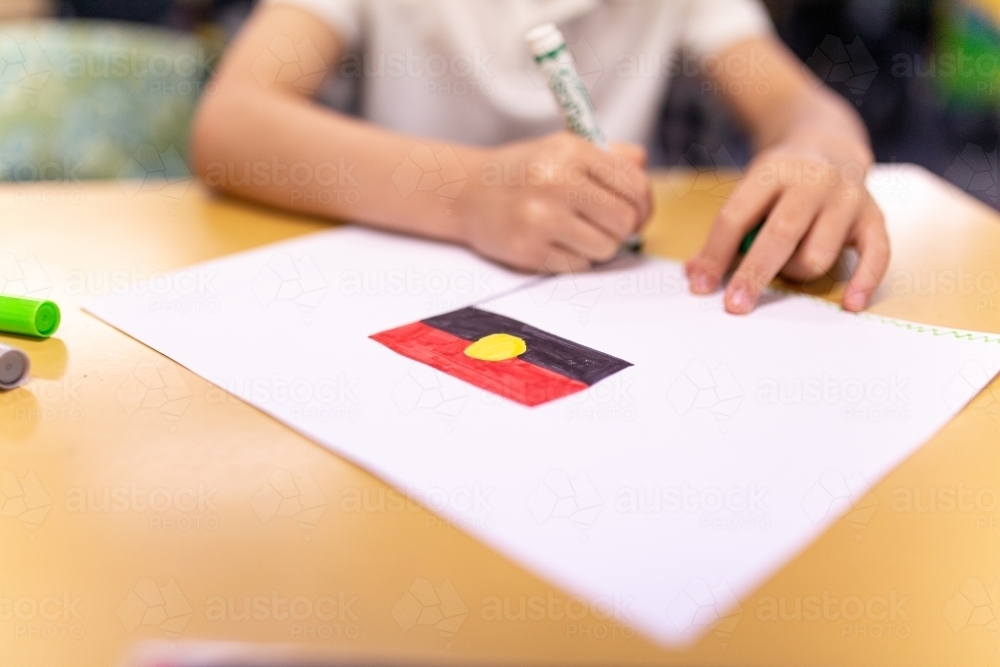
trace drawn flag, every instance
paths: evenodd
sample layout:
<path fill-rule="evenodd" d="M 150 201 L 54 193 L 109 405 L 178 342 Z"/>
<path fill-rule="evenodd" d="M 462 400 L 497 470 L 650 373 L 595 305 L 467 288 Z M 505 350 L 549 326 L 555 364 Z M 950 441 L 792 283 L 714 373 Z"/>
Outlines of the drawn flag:
<path fill-rule="evenodd" d="M 607 377 L 633 364 L 546 332 L 508 317 L 471 307 L 462 309 L 375 334 L 371 338 L 396 352 L 495 394 L 528 406 L 534 406 L 581 391 Z"/>

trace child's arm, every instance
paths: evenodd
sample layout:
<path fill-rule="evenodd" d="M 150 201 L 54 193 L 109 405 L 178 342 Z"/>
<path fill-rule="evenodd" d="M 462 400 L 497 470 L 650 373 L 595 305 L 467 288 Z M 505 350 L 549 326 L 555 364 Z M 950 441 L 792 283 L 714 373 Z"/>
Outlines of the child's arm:
<path fill-rule="evenodd" d="M 622 241 L 637 230 L 650 214 L 650 190 L 641 147 L 620 145 L 611 155 L 567 133 L 488 149 L 409 137 L 323 108 L 311 100 L 324 75 L 337 65 L 341 51 L 336 33 L 319 19 L 298 8 L 266 5 L 256 12 L 231 46 L 198 110 L 193 131 L 193 162 L 199 175 L 211 186 L 277 206 L 465 244 L 490 257 L 520 269 L 550 271 L 580 270 L 613 256 Z M 439 164 L 468 181 L 445 193 L 415 187 L 412 174 L 396 170 L 422 146 L 434 153 Z M 271 50 L 299 62 L 299 72 L 314 76 L 292 77 L 276 71 Z"/>
<path fill-rule="evenodd" d="M 832 267 L 844 246 L 854 246 L 860 255 L 858 265 L 844 293 L 843 306 L 852 311 L 864 309 L 885 273 L 889 262 L 889 245 L 882 214 L 866 189 L 864 178 L 874 159 L 862 120 L 845 101 L 827 89 L 774 38 L 748 39 L 722 53 L 715 82 L 749 131 L 758 153 L 742 182 L 719 213 L 705 246 L 686 266 L 693 290 L 704 294 L 716 289 L 733 261 L 744 236 L 766 215 L 767 221 L 730 281 L 725 296 L 727 311 L 743 314 L 753 309 L 763 289 L 779 273 L 793 280 L 803 281 L 819 277 Z"/>

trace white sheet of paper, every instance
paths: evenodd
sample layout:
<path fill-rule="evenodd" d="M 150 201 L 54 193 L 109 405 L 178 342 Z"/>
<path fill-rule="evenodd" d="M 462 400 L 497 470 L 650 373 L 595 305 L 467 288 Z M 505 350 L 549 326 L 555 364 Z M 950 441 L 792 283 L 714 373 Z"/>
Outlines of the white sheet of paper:
<path fill-rule="evenodd" d="M 506 555 L 662 643 L 677 645 L 693 641 L 717 619 L 739 611 L 738 601 L 848 511 L 863 525 L 870 487 L 935 433 L 1000 371 L 1000 336 L 936 335 L 877 317 L 851 315 L 816 299 L 775 293 L 749 317 L 725 315 L 720 296 L 692 297 L 677 263 L 643 258 L 595 273 L 541 281 L 509 272 L 458 248 L 349 227 L 306 236 L 181 270 L 158 290 L 144 287 L 90 299 L 85 309 L 399 488 Z M 635 364 L 580 393 L 533 408 L 502 399 L 395 353 L 367 336 L 472 303 Z M 207 307 L 187 308 L 192 284 Z"/>

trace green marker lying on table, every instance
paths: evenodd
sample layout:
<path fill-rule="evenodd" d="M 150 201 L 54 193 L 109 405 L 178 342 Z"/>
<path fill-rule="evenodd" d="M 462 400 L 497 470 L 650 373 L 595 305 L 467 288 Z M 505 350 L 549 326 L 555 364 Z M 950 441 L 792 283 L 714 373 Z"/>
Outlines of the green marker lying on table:
<path fill-rule="evenodd" d="M 57 330 L 61 320 L 60 310 L 54 302 L 50 301 L 0 295 L 0 333 L 7 333 L 42 338 L 48 338 Z"/>

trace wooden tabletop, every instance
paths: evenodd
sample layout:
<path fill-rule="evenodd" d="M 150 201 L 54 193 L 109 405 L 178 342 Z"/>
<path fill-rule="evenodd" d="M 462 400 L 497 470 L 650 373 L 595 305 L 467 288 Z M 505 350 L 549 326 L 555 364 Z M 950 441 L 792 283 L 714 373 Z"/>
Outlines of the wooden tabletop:
<path fill-rule="evenodd" d="M 210 196 L 195 182 L 143 188 L 112 182 L 0 186 L 0 291 L 49 297 L 61 304 L 65 320 L 56 338 L 42 342 L 0 336 L 30 353 L 35 377 L 24 387 L 0 396 L 0 664 L 21 667 L 110 665 L 141 639 L 221 639 L 399 650 L 512 660 L 699 665 L 996 665 L 1000 659 L 1000 382 L 996 382 L 823 536 L 753 593 L 688 651 L 664 651 L 624 624 L 612 622 L 417 506 L 403 501 L 383 483 L 76 308 L 82 298 L 138 284 L 160 272 L 324 228 L 328 224 Z M 1000 225 L 993 211 L 916 167 L 879 167 L 870 181 L 888 218 L 895 257 L 873 312 L 939 325 L 1000 333 Z M 648 251 L 681 259 L 695 251 L 736 174 L 677 170 L 657 175 L 657 210 L 646 241 Z M 188 298 L 162 303 L 163 308 L 212 308 L 210 290 L 193 290 Z M 835 297 L 844 281 L 835 273 L 807 290 Z M 516 613 L 534 595 L 537 613 Z M 417 599 L 420 616 L 405 611 Z"/>

